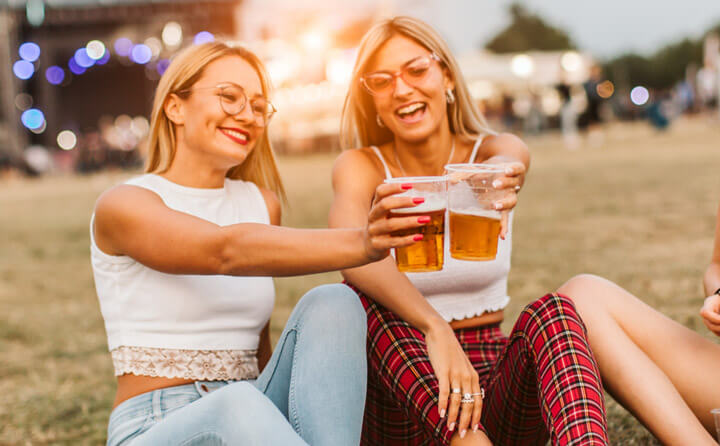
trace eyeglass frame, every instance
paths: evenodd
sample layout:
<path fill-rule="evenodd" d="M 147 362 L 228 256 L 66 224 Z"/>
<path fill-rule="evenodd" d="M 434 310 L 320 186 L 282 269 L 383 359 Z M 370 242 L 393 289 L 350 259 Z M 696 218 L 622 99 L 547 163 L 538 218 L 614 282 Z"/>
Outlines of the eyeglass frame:
<path fill-rule="evenodd" d="M 433 52 L 426 56 L 419 56 L 412 59 L 404 63 L 401 69 L 397 71 L 393 72 L 385 71 L 381 70 L 375 71 L 369 74 L 381 73 L 385 73 L 392 76 L 392 89 L 388 91 L 394 90 L 396 86 L 397 78 L 402 76 L 405 69 L 408 65 L 416 60 L 421 58 L 426 57 L 439 63 L 442 63 L 442 59 L 434 52 Z M 362 75 L 358 80 L 362 86 L 370 95 L 375 96 L 382 96 L 386 94 L 379 94 L 372 91 L 367 85 L 365 81 L 367 75 Z M 405 79 L 402 80 L 407 83 Z M 414 85 L 410 84 L 411 86 L 415 87 Z"/>
<path fill-rule="evenodd" d="M 175 94 L 181 94 L 199 90 L 217 89 L 221 89 L 225 87 L 234 87 L 239 88 L 242 93 L 244 99 L 243 104 L 237 112 L 238 113 L 232 113 L 228 112 L 223 104 L 223 99 L 221 95 L 216 94 L 220 103 L 221 108 L 228 116 L 235 116 L 243 111 L 247 104 L 253 100 L 249 100 L 244 88 L 241 86 L 232 82 L 224 82 L 214 86 L 204 87 L 192 87 L 187 89 L 176 91 Z M 257 115 L 253 110 L 252 112 L 255 118 L 256 124 L 259 117 L 263 117 L 264 121 L 261 126 L 266 128 L 271 119 L 277 111 L 277 109 L 272 102 L 263 96 L 261 96 L 267 103 L 270 107 L 270 111 L 269 115 Z"/>

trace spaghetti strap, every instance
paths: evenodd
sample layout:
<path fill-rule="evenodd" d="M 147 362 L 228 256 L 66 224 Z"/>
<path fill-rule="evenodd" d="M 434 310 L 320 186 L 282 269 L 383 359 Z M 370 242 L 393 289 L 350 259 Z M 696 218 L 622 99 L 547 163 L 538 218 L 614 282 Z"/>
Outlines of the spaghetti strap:
<path fill-rule="evenodd" d="M 381 162 L 384 168 L 386 176 L 386 179 L 390 179 L 393 178 L 391 174 L 388 166 L 378 147 L 374 146 L 370 146 L 370 147 L 374 152 L 378 158 Z"/>
<path fill-rule="evenodd" d="M 468 162 L 470 163 L 474 163 L 480 146 L 483 140 L 484 140 L 484 136 L 480 136 L 476 141 L 472 151 Z"/>

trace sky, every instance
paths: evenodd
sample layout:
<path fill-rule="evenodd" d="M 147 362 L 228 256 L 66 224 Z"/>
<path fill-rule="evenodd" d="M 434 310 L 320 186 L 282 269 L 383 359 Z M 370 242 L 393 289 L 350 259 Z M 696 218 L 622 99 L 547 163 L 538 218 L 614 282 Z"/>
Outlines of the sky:
<path fill-rule="evenodd" d="M 712 26 L 720 23 L 720 0 L 520 0 L 526 8 L 541 15 L 548 22 L 566 30 L 577 45 L 600 59 L 613 57 L 629 51 L 650 54 L 664 45 L 686 37 L 697 37 Z M 369 11 L 378 7 L 424 19 L 440 31 L 455 52 L 459 54 L 481 46 L 509 23 L 508 7 L 513 0 L 305 0 L 301 2 L 294 0 L 244 0 L 271 14 L 286 14 L 297 8 L 308 9 L 317 8 L 348 16 Z"/>
<path fill-rule="evenodd" d="M 537 13 L 547 21 L 566 30 L 578 46 L 589 51 L 597 57 L 608 58 L 630 51 L 649 54 L 666 44 L 674 42 L 686 36 L 696 38 L 712 26 L 720 24 L 720 0 L 523 0 L 522 4 L 528 9 Z M 405 11 L 411 14 L 416 13 L 436 26 L 450 43 L 455 51 L 462 52 L 487 41 L 509 23 L 508 7 L 512 0 L 444 0 L 441 7 L 438 1 L 426 0 L 403 0 L 396 3 Z M 412 3 L 423 3 L 422 12 Z"/>

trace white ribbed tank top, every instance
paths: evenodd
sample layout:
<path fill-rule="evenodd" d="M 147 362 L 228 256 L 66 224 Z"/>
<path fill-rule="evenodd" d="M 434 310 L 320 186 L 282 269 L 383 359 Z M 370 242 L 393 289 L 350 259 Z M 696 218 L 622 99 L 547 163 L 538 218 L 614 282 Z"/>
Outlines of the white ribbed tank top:
<path fill-rule="evenodd" d="M 274 303 L 274 285 L 271 277 L 243 277 L 216 275 L 196 275 L 166 274 L 150 268 L 127 256 L 111 256 L 100 250 L 94 240 L 91 221 L 91 257 L 96 289 L 107 333 L 109 351 L 122 346 L 131 346 L 168 349 L 211 350 L 257 350 L 260 332 L 269 319 Z M 152 173 L 129 180 L 126 184 L 141 187 L 157 193 L 168 207 L 223 226 L 238 223 L 270 223 L 266 205 L 261 193 L 254 183 L 226 178 L 223 188 L 207 189 L 184 187 Z"/>
<path fill-rule="evenodd" d="M 508 232 L 505 240 L 499 239 L 496 259 L 489 261 L 465 261 L 452 258 L 449 251 L 449 230 L 445 230 L 444 251 L 444 265 L 442 270 L 438 271 L 418 273 L 405 273 L 411 282 L 446 321 L 460 320 L 503 309 L 508 303 L 510 298 L 507 294 L 507 279 L 509 275 L 512 240 L 512 228 L 513 212 L 510 213 Z M 387 180 L 393 177 L 388 166 L 378 147 L 372 146 L 372 149 L 383 165 Z M 482 141 L 480 137 L 475 144 L 468 162 L 474 162 Z M 446 226 L 449 219 L 446 213 Z"/>

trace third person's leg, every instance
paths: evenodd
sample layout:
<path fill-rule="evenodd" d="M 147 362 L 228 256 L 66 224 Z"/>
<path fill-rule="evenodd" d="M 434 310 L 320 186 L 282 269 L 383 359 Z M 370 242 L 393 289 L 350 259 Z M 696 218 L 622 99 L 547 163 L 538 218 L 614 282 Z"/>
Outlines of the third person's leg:
<path fill-rule="evenodd" d="M 630 411 L 657 437 L 665 444 L 716 444 L 709 433 L 713 428 L 713 419 L 709 411 L 720 403 L 720 388 L 717 384 L 717 372 L 720 368 L 720 347 L 696 333 L 656 311 L 614 283 L 595 276 L 583 275 L 572 278 L 557 290 L 573 299 L 587 327 L 590 343 L 598 362 L 604 383 L 609 392 Z"/>

